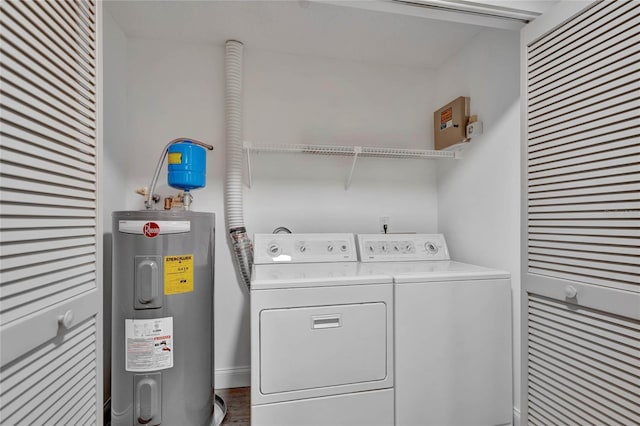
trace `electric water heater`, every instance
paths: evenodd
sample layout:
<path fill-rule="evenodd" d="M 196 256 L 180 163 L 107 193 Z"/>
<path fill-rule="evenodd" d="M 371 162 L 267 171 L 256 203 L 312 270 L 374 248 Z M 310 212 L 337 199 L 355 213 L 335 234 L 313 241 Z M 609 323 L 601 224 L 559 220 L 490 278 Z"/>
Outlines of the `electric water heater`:
<path fill-rule="evenodd" d="M 182 210 L 113 212 L 113 267 L 111 424 L 115 426 L 150 425 L 177 425 L 184 426 L 209 424 L 213 411 L 214 392 L 213 349 L 214 214 Z"/>

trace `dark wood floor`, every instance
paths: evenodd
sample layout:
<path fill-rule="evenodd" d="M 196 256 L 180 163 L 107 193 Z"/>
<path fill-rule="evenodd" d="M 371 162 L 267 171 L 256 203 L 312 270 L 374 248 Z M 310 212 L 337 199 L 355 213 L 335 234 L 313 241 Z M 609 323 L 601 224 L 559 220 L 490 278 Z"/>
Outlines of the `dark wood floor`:
<path fill-rule="evenodd" d="M 250 387 L 245 387 L 241 388 L 221 389 L 216 389 L 216 393 L 224 399 L 227 409 L 227 414 L 222 424 L 223 425 L 246 426 L 250 426 Z"/>

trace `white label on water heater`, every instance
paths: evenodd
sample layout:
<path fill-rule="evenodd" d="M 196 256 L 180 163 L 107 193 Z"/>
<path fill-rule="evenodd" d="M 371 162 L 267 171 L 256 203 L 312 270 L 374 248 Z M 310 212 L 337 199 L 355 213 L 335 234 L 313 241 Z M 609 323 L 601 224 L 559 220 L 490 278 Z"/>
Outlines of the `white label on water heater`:
<path fill-rule="evenodd" d="M 137 372 L 146 372 L 172 368 L 174 357 L 173 332 L 173 317 L 164 317 L 166 318 L 144 319 L 125 319 L 125 329 L 126 371 Z"/>

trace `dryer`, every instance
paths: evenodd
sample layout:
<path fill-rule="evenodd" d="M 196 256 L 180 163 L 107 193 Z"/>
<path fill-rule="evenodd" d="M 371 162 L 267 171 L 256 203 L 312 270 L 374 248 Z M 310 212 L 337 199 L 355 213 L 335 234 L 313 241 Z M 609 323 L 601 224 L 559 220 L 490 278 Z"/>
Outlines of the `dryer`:
<path fill-rule="evenodd" d="M 253 425 L 301 426 L 306 425 L 393 425 L 393 286 L 391 276 L 361 271 L 358 265 L 354 234 L 256 234 L 254 238 L 254 264 L 251 287 L 251 413 Z"/>
<path fill-rule="evenodd" d="M 395 393 L 395 422 L 396 426 L 433 425 L 503 425 L 512 423 L 512 344 L 510 275 L 502 271 L 451 261 L 444 236 L 440 234 L 370 234 L 357 236 L 363 274 L 388 274 L 394 277 Z"/>

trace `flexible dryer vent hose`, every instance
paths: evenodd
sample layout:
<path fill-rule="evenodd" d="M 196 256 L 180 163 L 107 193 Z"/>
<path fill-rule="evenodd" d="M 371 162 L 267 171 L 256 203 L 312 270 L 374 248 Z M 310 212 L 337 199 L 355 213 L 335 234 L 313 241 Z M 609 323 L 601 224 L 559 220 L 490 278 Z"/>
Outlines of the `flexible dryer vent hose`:
<path fill-rule="evenodd" d="M 243 214 L 242 171 L 243 158 L 242 133 L 242 104 L 243 90 L 242 83 L 243 61 L 243 43 L 233 40 L 228 40 L 225 44 L 225 106 L 227 163 L 225 187 L 225 212 L 227 224 L 238 268 L 243 280 L 248 288 L 250 287 L 251 268 L 253 261 L 253 256 L 251 243 L 246 233 Z"/>

